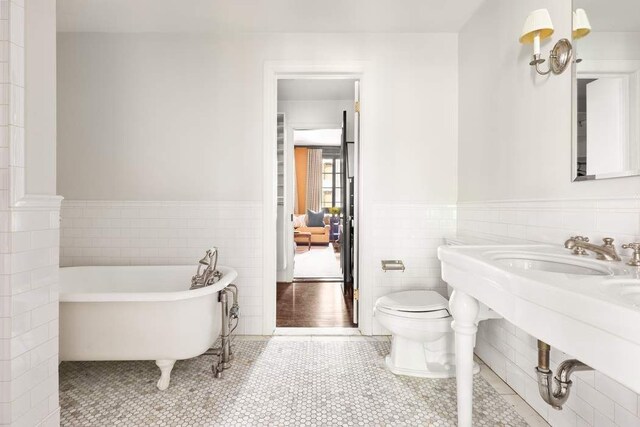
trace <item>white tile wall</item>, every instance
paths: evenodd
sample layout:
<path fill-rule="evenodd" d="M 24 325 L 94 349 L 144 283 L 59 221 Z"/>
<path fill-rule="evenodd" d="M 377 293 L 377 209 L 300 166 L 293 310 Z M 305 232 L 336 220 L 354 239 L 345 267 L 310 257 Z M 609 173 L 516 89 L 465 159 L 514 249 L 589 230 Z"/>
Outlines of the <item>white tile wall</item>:
<path fill-rule="evenodd" d="M 242 313 L 238 334 L 261 334 L 263 309 L 262 252 L 262 204 L 254 202 L 140 202 L 118 201 L 63 201 L 62 211 L 60 266 L 101 265 L 157 265 L 188 264 L 194 266 L 194 273 L 199 259 L 209 247 L 216 246 L 219 250 L 219 264 L 232 267 L 238 271 L 239 296 Z"/>
<path fill-rule="evenodd" d="M 561 244 L 570 236 L 578 234 L 590 237 L 592 242 L 598 243 L 602 237 L 614 237 L 618 246 L 625 242 L 639 241 L 640 237 L 640 197 L 623 199 L 596 199 L 498 202 L 476 203 L 459 203 L 458 208 L 458 234 L 468 235 L 492 239 L 543 242 Z"/>
<path fill-rule="evenodd" d="M 373 245 L 371 255 L 366 261 L 365 268 L 372 272 L 372 281 L 374 290 L 372 304 L 379 297 L 392 292 L 413 289 L 432 289 L 446 295 L 446 284 L 441 280 L 440 263 L 437 257 L 437 247 L 445 243 L 445 238 L 456 235 L 456 204 L 434 204 L 414 203 L 410 204 L 390 203 L 380 203 L 373 206 L 371 213 L 373 226 L 371 240 Z M 383 273 L 380 261 L 384 259 L 398 259 L 403 261 L 406 268 L 405 272 L 391 271 Z M 388 332 L 374 320 L 372 333 L 377 336 Z"/>
<path fill-rule="evenodd" d="M 0 298 L 3 302 L 0 317 L 0 343 L 0 425 L 38 425 L 46 420 L 55 424 L 59 418 L 58 391 L 58 295 L 59 221 L 59 208 L 54 206 L 44 207 L 9 208 L 8 242 L 2 249 L 2 268 Z"/>
<path fill-rule="evenodd" d="M 236 268 L 239 274 L 240 300 L 243 316 L 238 330 L 240 334 L 262 334 L 263 317 L 262 246 L 262 204 L 252 202 L 143 202 L 109 201 L 64 201 L 62 209 L 61 244 L 61 266 L 104 265 L 194 264 L 207 247 L 214 245 L 220 248 L 220 263 Z M 372 210 L 374 224 L 372 249 L 366 262 L 373 274 L 374 299 L 387 293 L 404 289 L 431 288 L 446 294 L 446 287 L 440 278 L 440 268 L 435 249 L 448 237 L 455 235 L 456 219 L 456 205 L 438 204 L 408 204 L 389 203 L 375 205 Z M 407 268 L 405 273 L 381 272 L 380 259 L 403 259 Z M 373 334 L 384 333 L 384 329 L 374 323 Z"/>
<path fill-rule="evenodd" d="M 561 244 L 570 236 L 578 234 L 590 237 L 592 242 L 599 242 L 601 238 L 607 236 L 614 237 L 618 245 L 625 242 L 640 241 L 640 198 L 622 199 L 600 199 L 459 203 L 458 208 L 458 234 L 500 242 L 527 241 Z M 576 373 L 575 387 L 565 408 L 561 411 L 553 410 L 542 401 L 538 394 L 533 368 L 536 364 L 536 339 L 503 319 L 481 322 L 477 338 L 476 353 L 502 378 L 553 426 L 640 426 L 640 396 L 598 372 Z M 571 356 L 553 350 L 551 357 L 554 365 Z"/>
<path fill-rule="evenodd" d="M 59 236 L 59 197 L 25 197 L 24 184 L 24 150 L 25 144 L 24 121 L 24 38 L 25 20 L 24 1 L 4 1 L 0 2 L 0 425 L 28 426 L 59 425 L 58 381 L 58 282 Z"/>

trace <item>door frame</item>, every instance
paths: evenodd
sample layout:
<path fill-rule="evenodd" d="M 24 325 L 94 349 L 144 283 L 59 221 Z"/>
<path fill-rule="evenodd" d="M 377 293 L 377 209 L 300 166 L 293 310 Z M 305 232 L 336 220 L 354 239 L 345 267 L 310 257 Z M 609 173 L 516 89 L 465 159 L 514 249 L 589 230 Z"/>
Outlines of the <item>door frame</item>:
<path fill-rule="evenodd" d="M 273 335 L 276 329 L 276 284 L 277 274 L 275 244 L 276 240 L 277 202 L 277 190 L 275 185 L 277 178 L 277 163 L 276 159 L 277 137 L 274 122 L 277 112 L 277 83 L 279 79 L 358 79 L 360 83 L 361 98 L 360 102 L 361 110 L 366 111 L 366 99 L 361 93 L 366 93 L 367 63 L 358 61 L 331 62 L 279 61 L 267 61 L 264 66 L 263 87 L 263 222 L 262 232 L 263 246 L 262 266 L 263 274 L 263 321 L 262 330 L 264 335 Z M 355 233 L 354 280 L 359 286 L 359 305 L 365 305 L 369 300 L 369 286 L 362 286 L 360 270 L 361 263 L 361 254 L 358 248 L 364 245 L 365 234 L 361 228 L 363 224 L 360 220 L 364 203 L 362 199 L 363 177 L 362 159 L 364 140 L 367 135 L 362 124 L 366 121 L 360 116 L 360 135 L 355 174 L 358 178 L 358 184 L 354 191 L 356 207 Z M 370 333 L 372 320 L 363 316 L 363 310 L 359 310 L 358 328 L 364 333 Z"/>

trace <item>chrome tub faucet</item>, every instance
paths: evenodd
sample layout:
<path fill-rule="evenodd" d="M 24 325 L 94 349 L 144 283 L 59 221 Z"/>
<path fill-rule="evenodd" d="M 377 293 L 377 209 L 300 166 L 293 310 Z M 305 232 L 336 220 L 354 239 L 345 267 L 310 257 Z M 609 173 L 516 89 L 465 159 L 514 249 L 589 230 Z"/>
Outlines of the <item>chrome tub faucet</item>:
<path fill-rule="evenodd" d="M 222 273 L 216 270 L 218 255 L 218 249 L 214 247 L 207 250 L 205 255 L 199 262 L 197 273 L 192 278 L 190 289 L 196 289 L 211 285 L 221 279 Z"/>

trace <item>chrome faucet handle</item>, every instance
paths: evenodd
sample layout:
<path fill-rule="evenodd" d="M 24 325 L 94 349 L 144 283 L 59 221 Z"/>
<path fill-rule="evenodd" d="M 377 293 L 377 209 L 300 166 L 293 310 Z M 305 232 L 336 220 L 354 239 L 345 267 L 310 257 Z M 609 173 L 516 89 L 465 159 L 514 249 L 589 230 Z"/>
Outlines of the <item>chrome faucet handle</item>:
<path fill-rule="evenodd" d="M 603 246 L 604 247 L 612 247 L 613 245 L 614 239 L 609 237 L 606 237 L 602 239 L 604 243 Z"/>
<path fill-rule="evenodd" d="M 588 256 L 588 255 L 587 251 L 583 248 L 577 245 L 573 248 L 573 255 Z M 570 238 L 575 241 L 589 242 L 590 240 L 588 237 L 582 236 L 577 235 Z"/>
<path fill-rule="evenodd" d="M 615 245 L 613 245 L 614 239 L 609 237 L 606 237 L 602 239 L 604 243 L 603 242 L 602 248 L 610 251 L 615 255 L 617 255 L 617 253 Z M 607 258 L 602 253 L 598 253 L 596 257 L 599 260 L 607 260 Z"/>
<path fill-rule="evenodd" d="M 640 242 L 635 242 L 633 243 L 623 244 L 622 247 L 624 249 L 630 249 L 634 251 L 632 256 L 630 260 L 627 264 L 628 265 L 636 267 L 640 267 Z"/>

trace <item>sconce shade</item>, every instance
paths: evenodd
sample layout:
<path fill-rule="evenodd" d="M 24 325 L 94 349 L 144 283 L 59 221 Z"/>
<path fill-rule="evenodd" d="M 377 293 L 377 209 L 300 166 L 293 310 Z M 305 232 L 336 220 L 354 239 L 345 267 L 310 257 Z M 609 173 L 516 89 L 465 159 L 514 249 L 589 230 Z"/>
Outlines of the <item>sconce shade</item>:
<path fill-rule="evenodd" d="M 543 40 L 549 37 L 553 34 L 554 30 L 552 22 L 549 13 L 547 9 L 539 9 L 530 13 L 525 22 L 520 39 L 519 38 L 520 43 L 527 44 L 534 43 L 535 36 L 539 36 L 539 40 Z"/>
<path fill-rule="evenodd" d="M 574 11 L 573 16 L 573 39 L 577 39 L 587 36 L 591 31 L 591 26 L 587 15 L 585 9 L 579 8 Z"/>

